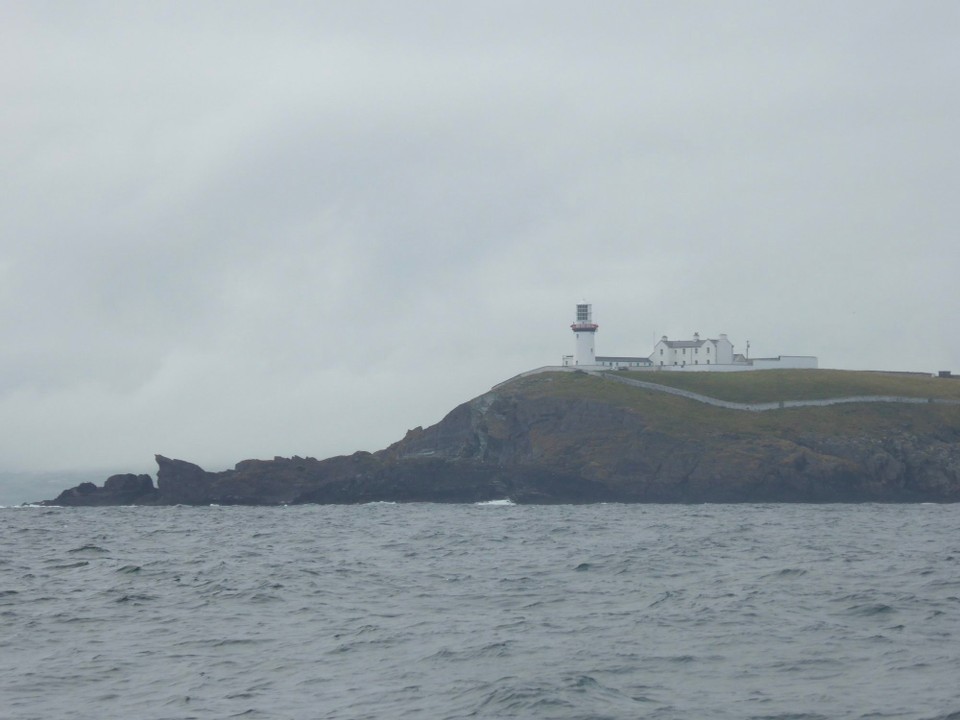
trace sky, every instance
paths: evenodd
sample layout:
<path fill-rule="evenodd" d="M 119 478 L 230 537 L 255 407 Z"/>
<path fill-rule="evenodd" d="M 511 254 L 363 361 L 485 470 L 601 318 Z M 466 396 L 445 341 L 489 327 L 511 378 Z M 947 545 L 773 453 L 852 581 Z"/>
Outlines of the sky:
<path fill-rule="evenodd" d="M 957 331 L 960 207 L 960 5 L 952 0 L 577 2 L 565 0 L 246 2 L 0 2 L 0 472 L 155 471 L 154 452 L 222 470 L 245 458 L 334 455 L 381 448 L 521 371 L 555 363 L 573 350 L 574 305 L 592 302 L 600 355 L 649 355 L 657 338 L 728 335 L 739 352 L 749 339 L 751 356 L 814 355 L 827 368 L 960 372 L 960 335 Z"/>

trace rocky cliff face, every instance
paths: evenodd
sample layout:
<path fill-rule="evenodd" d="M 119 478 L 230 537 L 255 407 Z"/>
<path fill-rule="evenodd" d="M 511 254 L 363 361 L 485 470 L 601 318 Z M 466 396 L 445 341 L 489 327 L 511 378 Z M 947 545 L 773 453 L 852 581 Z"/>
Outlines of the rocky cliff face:
<path fill-rule="evenodd" d="M 88 483 L 66 491 L 49 505 L 146 504 L 275 504 L 398 501 L 474 502 L 507 497 L 525 503 L 640 502 L 960 502 L 960 409 L 953 411 L 957 417 L 938 431 L 914 434 L 907 428 L 892 431 L 835 433 L 731 430 L 721 423 L 689 433 L 660 427 L 651 413 L 602 400 L 529 395 L 509 390 L 488 393 L 459 406 L 433 427 L 412 429 L 402 440 L 377 453 L 362 453 L 323 460 L 297 457 L 242 461 L 232 470 L 212 474 L 191 463 L 157 456 L 159 469 L 156 489 L 148 476 L 114 476 L 100 489 Z"/>
<path fill-rule="evenodd" d="M 564 476 L 568 501 L 587 498 L 635 502 L 840 502 L 960 501 L 960 438 L 954 428 L 923 437 L 905 431 L 879 436 L 851 434 L 841 436 L 800 433 L 792 436 L 727 432 L 721 429 L 693 434 L 670 434 L 652 427 L 642 413 L 603 402 L 549 398 L 530 398 L 489 394 L 461 406 L 432 428 L 415 430 L 383 453 L 389 458 L 434 457 L 453 462 L 466 460 L 512 470 L 527 468 L 551 476 Z"/>

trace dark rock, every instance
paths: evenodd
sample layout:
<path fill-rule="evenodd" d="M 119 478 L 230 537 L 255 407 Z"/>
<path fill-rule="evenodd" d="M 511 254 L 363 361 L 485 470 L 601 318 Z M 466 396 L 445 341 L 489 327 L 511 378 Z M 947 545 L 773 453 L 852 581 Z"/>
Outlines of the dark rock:
<path fill-rule="evenodd" d="M 844 408 L 844 434 L 771 430 L 733 430 L 701 424 L 694 430 L 661 423 L 654 409 L 588 397 L 575 399 L 507 387 L 458 406 L 436 425 L 410 430 L 402 440 L 375 454 L 363 452 L 321 460 L 300 457 L 240 461 L 233 469 L 211 474 L 194 464 L 157 455 L 157 489 L 147 476 L 113 476 L 100 489 L 87 482 L 65 492 L 48 505 L 156 504 L 231 504 L 276 505 L 304 503 L 420 502 L 476 502 L 509 497 L 519 503 L 662 502 L 679 503 L 726 502 L 960 502 L 960 411 L 925 434 L 911 434 L 909 421 L 894 429 L 859 431 L 857 410 Z M 577 382 L 603 382 L 585 376 Z M 910 412 L 932 412 L 914 407 Z"/>
<path fill-rule="evenodd" d="M 146 504 L 154 504 L 157 498 L 157 492 L 149 475 L 120 474 L 109 477 L 101 488 L 90 482 L 84 482 L 73 488 L 64 491 L 56 499 L 42 503 L 46 505 L 63 506 L 104 506 Z"/>

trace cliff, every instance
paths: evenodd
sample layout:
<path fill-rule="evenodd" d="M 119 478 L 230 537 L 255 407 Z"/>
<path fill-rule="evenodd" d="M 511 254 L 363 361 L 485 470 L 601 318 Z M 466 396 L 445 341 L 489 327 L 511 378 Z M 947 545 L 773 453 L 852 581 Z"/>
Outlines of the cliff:
<path fill-rule="evenodd" d="M 64 492 L 50 505 L 355 503 L 375 501 L 475 502 L 508 497 L 520 503 L 646 502 L 960 502 L 960 383 L 944 380 L 816 370 L 745 373 L 735 378 L 630 373 L 630 377 L 689 385 L 678 394 L 630 385 L 626 374 L 607 377 L 575 373 L 543 373 L 510 381 L 454 409 L 436 425 L 409 431 L 402 440 L 381 451 L 319 460 L 300 457 L 242 461 L 231 470 L 213 473 L 187 462 L 158 456 L 157 487 L 148 476 L 113 476 L 100 488 L 87 483 Z M 766 401 L 766 413 L 708 404 L 697 390 L 730 396 L 718 404 L 732 406 L 731 400 Z M 829 397 L 856 395 L 859 400 L 837 403 Z"/>

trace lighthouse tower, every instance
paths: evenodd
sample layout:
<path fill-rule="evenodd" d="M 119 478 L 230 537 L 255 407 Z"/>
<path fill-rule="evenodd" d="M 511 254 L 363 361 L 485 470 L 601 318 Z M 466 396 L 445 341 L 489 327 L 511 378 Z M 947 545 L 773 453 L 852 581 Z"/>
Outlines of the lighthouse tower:
<path fill-rule="evenodd" d="M 592 322 L 592 305 L 583 303 L 576 306 L 576 322 L 570 326 L 575 335 L 575 342 L 574 365 L 596 365 L 594 342 L 595 334 L 599 326 Z"/>

